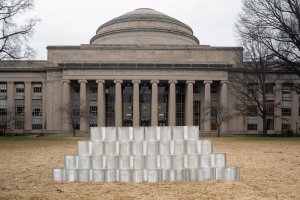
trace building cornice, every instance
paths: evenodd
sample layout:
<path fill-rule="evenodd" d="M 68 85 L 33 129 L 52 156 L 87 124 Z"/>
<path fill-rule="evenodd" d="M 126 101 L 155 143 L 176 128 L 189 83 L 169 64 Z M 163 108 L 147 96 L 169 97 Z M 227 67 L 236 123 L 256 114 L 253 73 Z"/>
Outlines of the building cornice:
<path fill-rule="evenodd" d="M 63 69 L 190 69 L 188 70 L 197 69 L 212 69 L 214 70 L 219 69 L 223 69 L 221 70 L 232 68 L 233 64 L 179 64 L 157 63 L 156 64 L 146 63 L 58 63 L 58 68 Z"/>
<path fill-rule="evenodd" d="M 224 47 L 205 45 L 130 45 L 108 44 L 82 44 L 79 46 L 47 46 L 48 51 L 49 50 L 118 50 L 162 50 L 183 51 L 241 51 L 244 49 L 241 47 Z"/>

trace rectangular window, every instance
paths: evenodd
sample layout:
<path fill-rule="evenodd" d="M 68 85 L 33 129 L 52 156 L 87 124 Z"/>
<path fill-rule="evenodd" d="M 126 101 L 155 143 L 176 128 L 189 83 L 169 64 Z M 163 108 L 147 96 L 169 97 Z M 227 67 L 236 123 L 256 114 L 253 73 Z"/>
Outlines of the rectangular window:
<path fill-rule="evenodd" d="M 32 116 L 42 116 L 42 100 L 36 99 L 37 100 L 32 100 Z"/>
<path fill-rule="evenodd" d="M 267 100 L 266 104 L 266 108 L 267 116 L 274 116 L 274 101 L 272 100 Z"/>
<path fill-rule="evenodd" d="M 0 93 L 6 93 L 7 91 L 7 84 L 5 83 L 0 83 Z"/>
<path fill-rule="evenodd" d="M 247 122 L 247 130 L 257 130 L 257 117 L 248 117 Z"/>
<path fill-rule="evenodd" d="M 16 99 L 15 102 L 15 116 L 24 116 L 24 99 Z"/>
<path fill-rule="evenodd" d="M 24 120 L 18 121 L 17 119 L 15 122 L 15 129 L 23 130 L 24 128 Z"/>
<path fill-rule="evenodd" d="M 98 109 L 97 105 L 97 101 L 90 101 L 90 115 L 93 116 L 97 116 L 97 109 Z"/>
<path fill-rule="evenodd" d="M 292 102 L 289 100 L 284 100 L 286 101 L 282 101 L 282 116 L 291 116 L 291 110 Z"/>
<path fill-rule="evenodd" d="M 289 123 L 283 123 L 282 126 L 282 130 L 290 130 L 291 128 L 291 124 Z"/>
<path fill-rule="evenodd" d="M 35 130 L 41 130 L 42 128 L 42 117 L 33 117 L 32 120 L 32 129 Z"/>
<path fill-rule="evenodd" d="M 255 105 L 248 105 L 247 108 L 247 115 L 250 116 L 257 116 L 257 106 Z"/>
<path fill-rule="evenodd" d="M 176 87 L 176 125 L 179 126 L 184 126 L 185 118 L 185 85 L 179 84 L 177 84 Z"/>
<path fill-rule="evenodd" d="M 1 117 L 5 117 L 7 115 L 7 111 L 6 102 L 8 100 L 0 100 L 0 123 L 1 123 Z M 6 120 L 2 118 L 3 120 L 2 121 L 4 121 Z"/>
<path fill-rule="evenodd" d="M 273 94 L 274 92 L 274 88 L 275 84 L 273 83 L 266 83 L 265 86 L 265 90 L 266 94 Z"/>
<path fill-rule="evenodd" d="M 267 130 L 274 130 L 274 119 L 267 119 Z"/>
<path fill-rule="evenodd" d="M 90 127 L 97 127 L 97 118 L 91 118 L 90 121 Z"/>
<path fill-rule="evenodd" d="M 195 126 L 199 126 L 200 128 L 201 122 L 201 101 L 194 101 L 193 104 L 193 125 Z"/>
<path fill-rule="evenodd" d="M 42 124 L 32 124 L 32 129 L 35 130 L 42 130 Z"/>
<path fill-rule="evenodd" d="M 33 93 L 41 93 L 42 91 L 42 83 L 33 83 L 32 85 Z"/>
<path fill-rule="evenodd" d="M 25 88 L 24 84 L 25 83 L 15 83 L 16 93 L 24 93 L 24 86 Z"/>
<path fill-rule="evenodd" d="M 292 87 L 292 83 L 283 83 L 282 86 L 282 94 L 290 94 L 291 92 Z"/>

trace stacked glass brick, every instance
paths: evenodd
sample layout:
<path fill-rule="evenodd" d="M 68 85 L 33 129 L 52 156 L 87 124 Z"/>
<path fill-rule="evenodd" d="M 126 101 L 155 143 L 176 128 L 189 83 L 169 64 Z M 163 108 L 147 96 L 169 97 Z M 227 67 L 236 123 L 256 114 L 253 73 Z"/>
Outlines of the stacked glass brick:
<path fill-rule="evenodd" d="M 165 126 L 163 127 L 97 127 L 91 128 L 91 141 L 79 141 L 77 147 L 77 155 L 66 155 L 64 159 L 64 168 L 53 168 L 53 180 L 56 181 L 74 182 L 72 181 L 86 182 L 90 181 L 97 182 L 116 182 L 114 181 L 139 183 L 144 182 L 154 183 L 162 181 L 193 181 L 216 180 L 239 181 L 239 167 L 226 167 L 226 154 L 222 153 L 213 153 L 212 143 L 211 140 L 199 140 L 199 129 L 195 126 Z"/>

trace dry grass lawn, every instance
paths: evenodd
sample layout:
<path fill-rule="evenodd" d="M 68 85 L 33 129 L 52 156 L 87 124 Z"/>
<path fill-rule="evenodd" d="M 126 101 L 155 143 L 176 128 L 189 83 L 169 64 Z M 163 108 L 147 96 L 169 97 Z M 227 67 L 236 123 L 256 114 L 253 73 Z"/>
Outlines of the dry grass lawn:
<path fill-rule="evenodd" d="M 146 184 L 104 183 L 53 183 L 51 171 L 52 167 L 62 167 L 64 155 L 76 153 L 76 140 L 87 140 L 88 138 L 43 137 L 39 138 L 9 137 L 0 137 L 0 199 L 111 199 L 285 199 L 300 199 L 300 138 L 276 138 L 244 137 L 212 138 L 214 143 L 214 151 L 227 153 L 228 165 L 241 167 L 241 181 L 236 183 L 218 181 Z"/>

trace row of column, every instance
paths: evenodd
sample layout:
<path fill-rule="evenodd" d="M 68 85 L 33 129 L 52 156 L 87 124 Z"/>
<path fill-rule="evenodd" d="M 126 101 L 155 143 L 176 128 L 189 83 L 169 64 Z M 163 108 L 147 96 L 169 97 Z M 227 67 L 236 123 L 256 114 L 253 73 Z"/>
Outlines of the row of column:
<path fill-rule="evenodd" d="M 196 81 L 189 80 L 186 81 L 185 104 L 185 125 L 189 126 L 193 126 L 193 85 Z M 168 121 L 169 126 L 176 126 L 176 80 L 170 80 L 169 82 Z M 97 80 L 98 88 L 98 119 L 97 123 L 99 127 L 105 126 L 105 112 L 106 114 L 105 105 L 105 80 Z M 158 86 L 159 80 L 150 80 L 151 85 L 151 126 L 158 126 Z M 122 80 L 115 80 L 115 126 L 119 127 L 122 126 Z M 211 87 L 212 81 L 204 81 L 205 88 L 204 97 L 204 106 L 205 110 L 204 123 L 204 132 L 210 132 L 211 130 L 210 114 L 211 94 Z M 132 80 L 133 88 L 133 126 L 139 126 L 140 119 L 139 98 L 140 93 L 139 88 L 140 80 Z M 70 104 L 70 80 L 63 80 L 63 104 L 65 107 Z M 80 109 L 84 108 L 87 104 L 86 97 L 86 88 L 87 80 L 79 80 L 80 86 Z M 227 109 L 227 81 L 221 81 L 221 85 L 220 102 L 223 107 Z M 87 121 L 85 117 L 81 117 L 80 122 L 80 130 L 84 131 L 87 130 Z M 223 132 L 227 132 L 227 123 L 223 123 L 221 130 Z M 69 123 L 64 123 L 64 130 L 69 130 Z M 67 119 L 67 116 L 63 117 Z"/>

